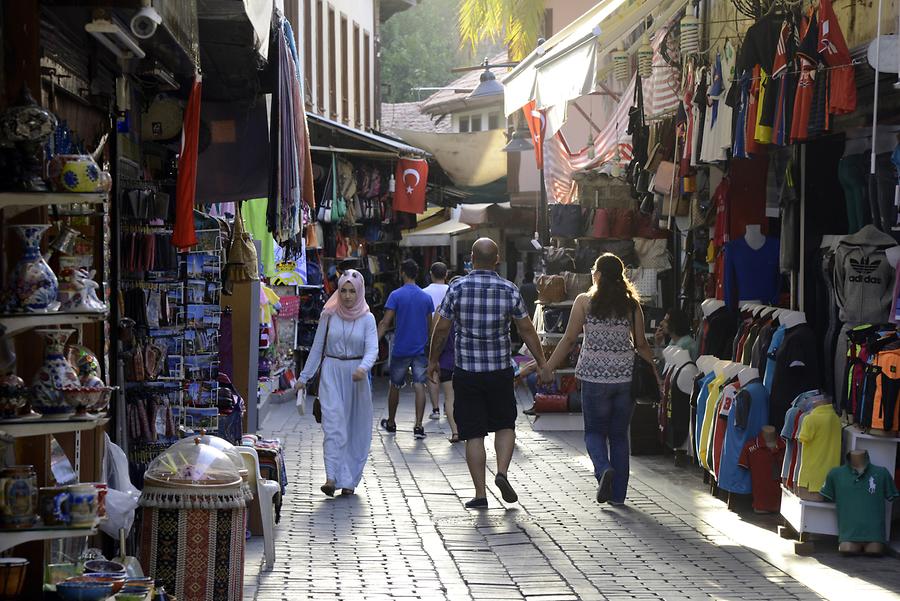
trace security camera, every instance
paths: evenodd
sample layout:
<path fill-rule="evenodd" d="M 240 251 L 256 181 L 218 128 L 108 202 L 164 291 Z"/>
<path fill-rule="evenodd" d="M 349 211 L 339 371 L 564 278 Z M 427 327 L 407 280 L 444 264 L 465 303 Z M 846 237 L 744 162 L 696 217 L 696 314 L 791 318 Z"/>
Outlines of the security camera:
<path fill-rule="evenodd" d="M 130 23 L 130 29 L 135 36 L 142 39 L 147 39 L 153 36 L 158 26 L 162 21 L 161 15 L 151 6 L 145 6 L 139 12 L 135 14 Z"/>

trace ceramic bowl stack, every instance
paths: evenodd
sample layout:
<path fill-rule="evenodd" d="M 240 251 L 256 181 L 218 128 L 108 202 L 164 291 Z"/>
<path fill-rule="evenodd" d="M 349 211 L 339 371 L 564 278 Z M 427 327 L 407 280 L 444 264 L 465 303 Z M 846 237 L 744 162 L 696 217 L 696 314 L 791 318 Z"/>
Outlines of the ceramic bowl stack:
<path fill-rule="evenodd" d="M 113 593 L 113 584 L 107 582 L 91 581 L 86 582 L 73 579 L 69 579 L 56 585 L 56 591 L 59 597 L 66 601 L 104 601 L 110 597 Z"/>

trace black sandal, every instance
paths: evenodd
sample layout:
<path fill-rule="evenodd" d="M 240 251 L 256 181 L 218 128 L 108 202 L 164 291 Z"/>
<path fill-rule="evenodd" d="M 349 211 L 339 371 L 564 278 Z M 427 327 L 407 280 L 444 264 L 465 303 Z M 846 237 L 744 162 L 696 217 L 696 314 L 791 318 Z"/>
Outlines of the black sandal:
<path fill-rule="evenodd" d="M 335 485 L 334 485 L 327 482 L 321 486 L 320 489 L 323 493 L 329 497 L 333 497 L 335 492 Z"/>
<path fill-rule="evenodd" d="M 380 425 L 384 429 L 388 432 L 392 433 L 396 432 L 396 423 L 391 423 L 386 418 L 381 420 Z"/>
<path fill-rule="evenodd" d="M 344 496 L 351 496 L 355 494 L 355 493 L 354 489 L 343 488 L 341 491 L 341 495 Z"/>

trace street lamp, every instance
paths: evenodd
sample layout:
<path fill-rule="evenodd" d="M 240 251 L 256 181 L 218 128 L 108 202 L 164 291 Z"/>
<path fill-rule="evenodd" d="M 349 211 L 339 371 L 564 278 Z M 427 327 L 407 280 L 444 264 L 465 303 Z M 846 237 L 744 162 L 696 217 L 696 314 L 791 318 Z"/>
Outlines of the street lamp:
<path fill-rule="evenodd" d="M 513 153 L 529 151 L 534 149 L 534 146 L 531 140 L 531 136 L 530 132 L 527 128 L 521 127 L 514 131 L 508 143 L 502 150 L 504 152 L 515 152 Z"/>
<path fill-rule="evenodd" d="M 544 170 L 542 167 L 539 171 L 540 183 L 540 193 L 537 208 L 537 227 L 536 238 L 542 246 L 546 246 L 549 241 L 548 207 L 545 183 Z M 508 153 L 512 152 L 517 153 L 534 150 L 535 148 L 530 131 L 527 127 L 520 125 L 514 131 L 508 143 L 502 150 Z M 543 134 L 539 139 L 541 154 L 543 156 Z M 517 117 L 518 122 L 521 117 Z"/>
<path fill-rule="evenodd" d="M 502 96 L 504 92 L 504 88 L 502 83 L 498 81 L 493 73 L 488 67 L 481 74 L 479 84 L 466 98 L 468 100 L 478 99 L 493 96 Z"/>

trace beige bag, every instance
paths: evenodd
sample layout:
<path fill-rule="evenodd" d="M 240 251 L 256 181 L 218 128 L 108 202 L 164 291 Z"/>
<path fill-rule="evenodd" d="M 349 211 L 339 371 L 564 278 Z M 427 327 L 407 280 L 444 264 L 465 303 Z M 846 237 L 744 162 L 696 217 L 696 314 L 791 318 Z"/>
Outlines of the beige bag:
<path fill-rule="evenodd" d="M 635 250 L 638 256 L 640 267 L 661 270 L 669 269 L 671 265 L 668 254 L 667 243 L 667 239 L 656 239 L 634 238 Z"/>
<path fill-rule="evenodd" d="M 562 276 L 565 282 L 565 292 L 567 300 L 575 300 L 579 294 L 583 293 L 588 291 L 593 283 L 591 274 L 587 274 L 570 272 L 562 272 Z"/>
<path fill-rule="evenodd" d="M 239 201 L 236 214 L 232 239 L 228 252 L 223 285 L 223 292 L 231 295 L 233 288 L 233 282 L 259 280 L 259 271 L 257 251 L 251 235 L 245 229 L 241 211 L 241 204 Z"/>
<path fill-rule="evenodd" d="M 539 300 L 543 303 L 556 303 L 566 300 L 566 292 L 565 279 L 559 275 L 539 275 L 535 281 L 538 291 Z"/>

